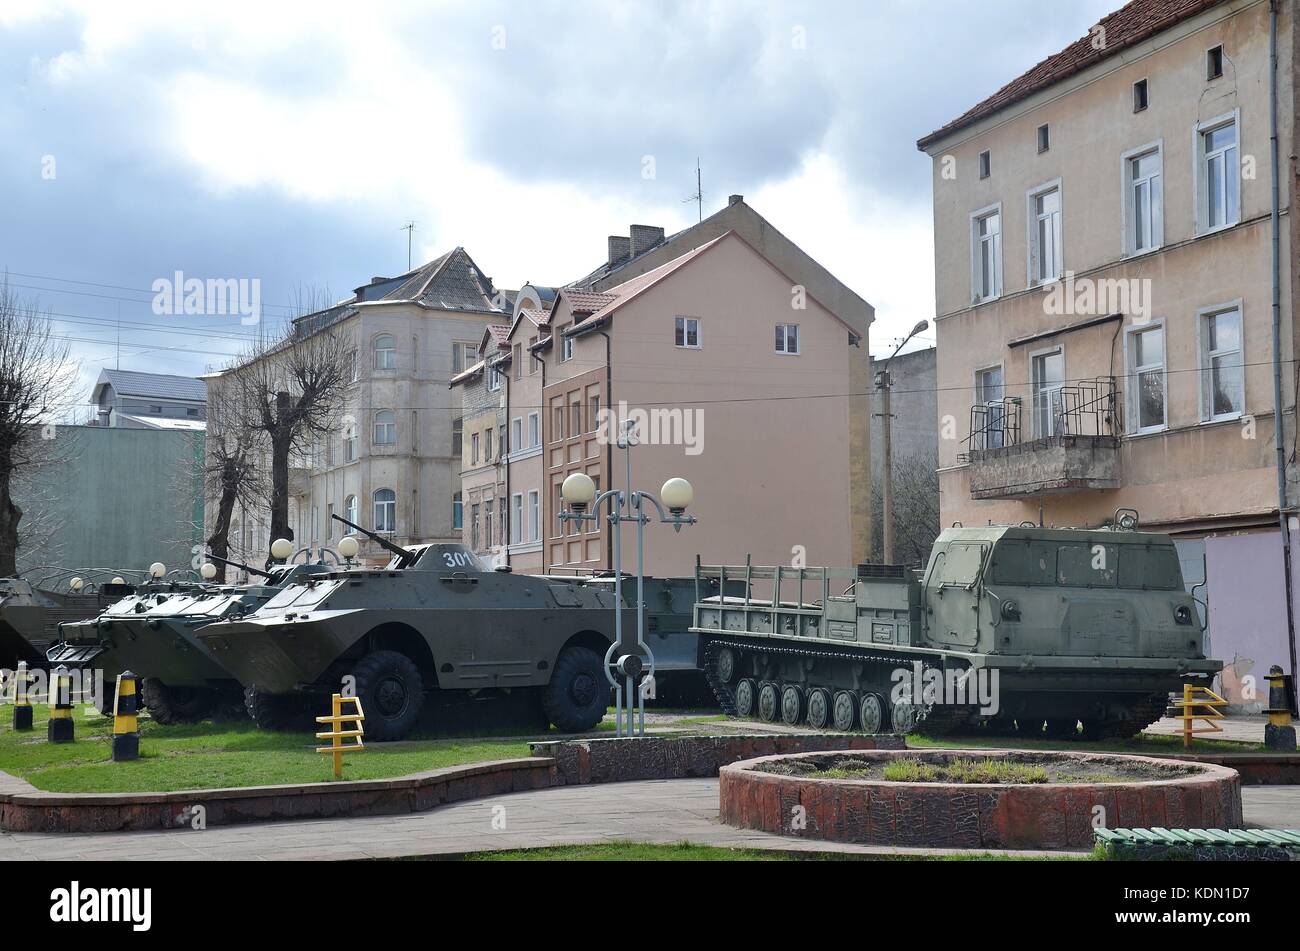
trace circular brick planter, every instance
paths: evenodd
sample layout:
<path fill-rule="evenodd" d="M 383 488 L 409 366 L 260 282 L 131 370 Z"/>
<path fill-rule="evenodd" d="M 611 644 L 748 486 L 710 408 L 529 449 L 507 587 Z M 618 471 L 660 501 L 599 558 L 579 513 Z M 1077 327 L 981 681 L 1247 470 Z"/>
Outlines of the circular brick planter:
<path fill-rule="evenodd" d="M 1241 828 L 1242 812 L 1239 774 L 1228 767 L 1113 754 L 998 750 L 931 750 L 847 751 L 761 757 L 725 766 L 720 771 L 720 812 L 723 823 L 778 834 L 866 844 L 918 847 L 1046 849 L 1089 847 L 1097 824 L 1110 828 Z M 975 784 L 828 778 L 774 773 L 769 769 L 826 769 L 846 758 L 874 765 L 905 757 L 939 764 L 953 759 L 1011 759 L 1017 762 L 1068 767 L 1077 763 L 1081 772 L 1098 771 L 1155 777 L 1113 782 L 1055 782 L 1024 784 Z"/>

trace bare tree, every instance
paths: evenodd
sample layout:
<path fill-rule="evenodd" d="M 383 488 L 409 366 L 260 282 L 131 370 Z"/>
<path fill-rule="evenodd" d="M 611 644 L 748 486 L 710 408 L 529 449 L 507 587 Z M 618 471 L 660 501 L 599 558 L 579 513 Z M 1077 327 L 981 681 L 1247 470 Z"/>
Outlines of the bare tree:
<path fill-rule="evenodd" d="M 19 525 L 24 514 L 13 498 L 15 483 L 51 458 L 46 443 L 52 442 L 53 426 L 67 408 L 77 369 L 70 359 L 68 342 L 55 336 L 50 315 L 41 311 L 36 303 L 19 298 L 11 290 L 6 276 L 0 286 L 0 576 L 12 576 L 16 573 L 17 552 L 21 541 Z"/>
<path fill-rule="evenodd" d="M 263 471 L 258 464 L 264 454 L 261 432 L 248 427 L 244 410 L 239 403 L 242 388 L 218 377 L 209 383 L 207 397 L 207 428 L 203 478 L 205 499 L 215 500 L 215 512 L 206 541 L 207 551 L 221 558 L 230 558 L 230 534 L 233 514 L 237 503 L 245 512 L 260 507 L 268 498 L 268 488 Z M 224 582 L 226 575 L 226 565 L 216 561 L 217 579 Z"/>
<path fill-rule="evenodd" d="M 893 501 L 895 561 L 901 564 L 924 566 L 928 561 L 931 549 L 940 529 L 939 489 L 937 451 L 921 451 L 894 457 L 893 463 Z M 883 536 L 883 503 L 880 485 L 874 484 L 872 489 L 873 515 L 873 536 L 877 543 L 873 555 L 878 560 L 882 555 L 879 541 Z"/>
<path fill-rule="evenodd" d="M 336 328 L 327 327 L 309 335 L 297 336 L 292 326 L 274 338 L 254 344 L 239 366 L 229 372 L 229 383 L 235 388 L 241 427 L 260 436 L 269 459 L 270 538 L 295 538 L 289 523 L 289 468 L 292 455 L 308 456 L 314 442 L 336 431 L 351 379 L 354 356 L 350 337 Z"/>

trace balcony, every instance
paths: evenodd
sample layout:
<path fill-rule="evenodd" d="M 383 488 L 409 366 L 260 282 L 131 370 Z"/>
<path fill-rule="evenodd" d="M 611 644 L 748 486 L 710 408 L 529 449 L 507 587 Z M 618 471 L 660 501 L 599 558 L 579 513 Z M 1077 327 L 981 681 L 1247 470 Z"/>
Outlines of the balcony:
<path fill-rule="evenodd" d="M 1014 500 L 1042 494 L 1057 494 L 1083 490 L 1120 488 L 1119 409 L 1114 377 L 1107 377 L 1040 390 L 1033 396 L 1027 419 L 1019 396 L 972 406 L 970 433 L 958 461 L 967 463 L 972 500 Z M 1024 438 L 1032 431 L 1049 433 L 1041 438 Z"/>

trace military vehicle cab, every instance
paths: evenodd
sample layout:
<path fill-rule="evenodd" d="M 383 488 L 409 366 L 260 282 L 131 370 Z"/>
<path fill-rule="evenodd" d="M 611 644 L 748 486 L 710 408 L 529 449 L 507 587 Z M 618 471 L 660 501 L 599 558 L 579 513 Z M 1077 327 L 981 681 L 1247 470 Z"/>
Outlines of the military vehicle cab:
<path fill-rule="evenodd" d="M 1197 601 L 1185 589 L 1176 550 L 1169 536 L 1139 531 L 1054 529 L 1027 525 L 948 528 L 937 538 L 925 569 L 919 573 L 899 566 L 866 565 L 851 569 L 698 566 L 697 578 L 710 584 L 743 578 L 749 594 L 743 597 L 702 596 L 696 605 L 694 631 L 701 635 L 701 663 L 728 713 L 845 729 L 912 731 L 924 720 L 930 733 L 961 726 L 1030 734 L 1074 735 L 1081 723 L 1087 736 L 1131 736 L 1163 715 L 1168 694 L 1190 679 L 1207 685 L 1223 664 L 1206 658 Z"/>

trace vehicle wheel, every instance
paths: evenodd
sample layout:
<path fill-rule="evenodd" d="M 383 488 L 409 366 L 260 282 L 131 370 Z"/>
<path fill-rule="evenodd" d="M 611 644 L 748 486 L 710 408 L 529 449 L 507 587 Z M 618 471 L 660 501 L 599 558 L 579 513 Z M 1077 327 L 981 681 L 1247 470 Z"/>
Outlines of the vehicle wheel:
<path fill-rule="evenodd" d="M 755 700 L 755 684 L 753 680 L 747 678 L 739 681 L 736 688 L 735 704 L 737 716 L 743 718 L 751 717 L 754 712 Z"/>
<path fill-rule="evenodd" d="M 1043 731 L 1043 720 L 1040 716 L 1039 718 L 1016 718 L 1016 731 L 1018 735 L 1030 737 L 1040 737 Z"/>
<path fill-rule="evenodd" d="M 1076 737 L 1078 720 L 1069 718 L 1046 718 L 1046 733 L 1049 738 L 1058 739 L 1071 739 Z"/>
<path fill-rule="evenodd" d="M 832 719 L 835 730 L 842 732 L 848 732 L 852 730 L 855 723 L 857 702 L 853 694 L 847 691 L 840 691 L 835 695 L 832 712 Z"/>
<path fill-rule="evenodd" d="M 759 690 L 757 708 L 759 718 L 765 722 L 775 722 L 780 710 L 780 696 L 776 685 L 772 683 L 764 683 Z"/>
<path fill-rule="evenodd" d="M 211 691 L 200 688 L 169 687 L 155 678 L 146 678 L 141 683 L 141 702 L 155 722 L 165 725 L 202 721 L 211 713 L 216 699 Z"/>
<path fill-rule="evenodd" d="M 271 694 L 253 687 L 247 687 L 244 693 L 244 703 L 246 712 L 259 729 L 271 731 L 296 731 L 308 729 L 311 723 L 304 698 L 296 694 L 281 695 Z"/>
<path fill-rule="evenodd" d="M 603 718 L 609 705 L 609 691 L 601 657 L 590 649 L 574 645 L 564 648 L 557 657 L 550 680 L 543 690 L 542 704 L 547 718 L 560 732 L 571 733 L 584 732 L 593 729 Z"/>
<path fill-rule="evenodd" d="M 830 719 L 830 696 L 828 691 L 822 688 L 815 688 L 809 691 L 807 698 L 807 713 L 806 717 L 808 725 L 815 729 L 825 729 Z"/>
<path fill-rule="evenodd" d="M 910 701 L 901 700 L 895 703 L 890 713 L 894 733 L 905 735 L 912 733 L 920 720 L 918 707 Z"/>
<path fill-rule="evenodd" d="M 782 688 L 781 699 L 781 708 L 782 718 L 785 723 L 792 726 L 799 724 L 803 718 L 804 698 L 801 688 L 793 685 L 788 685 Z"/>
<path fill-rule="evenodd" d="M 862 698 L 860 704 L 860 722 L 862 732 L 873 735 L 881 733 L 885 727 L 885 707 L 880 695 L 873 693 L 865 693 Z"/>
<path fill-rule="evenodd" d="M 736 674 L 736 653 L 731 647 L 722 647 L 717 656 L 716 667 L 719 680 L 723 683 L 730 683 Z"/>
<path fill-rule="evenodd" d="M 353 668 L 356 696 L 360 699 L 364 715 L 364 739 L 383 742 L 403 739 L 416 725 L 424 700 L 424 690 L 420 672 L 412 660 L 400 652 L 388 650 L 377 650 L 363 657 Z"/>

